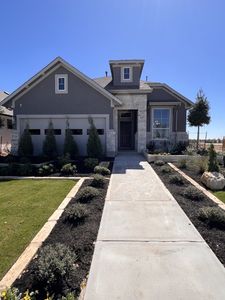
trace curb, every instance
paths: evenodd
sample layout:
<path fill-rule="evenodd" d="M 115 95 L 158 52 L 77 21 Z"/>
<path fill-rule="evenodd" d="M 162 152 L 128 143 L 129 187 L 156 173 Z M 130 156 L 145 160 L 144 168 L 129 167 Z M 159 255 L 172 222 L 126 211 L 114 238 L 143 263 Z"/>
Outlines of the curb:
<path fill-rule="evenodd" d="M 224 210 L 225 210 L 225 204 L 215 196 L 203 187 L 190 177 L 183 172 L 181 170 L 171 163 L 169 163 L 167 164 L 181 175 L 188 181 L 197 188 L 201 191 L 209 198 L 221 208 Z"/>
<path fill-rule="evenodd" d="M 50 180 L 54 179 L 54 180 L 58 179 L 56 180 L 79 180 L 83 178 L 89 178 L 87 177 L 58 177 L 54 176 L 56 177 L 51 176 L 53 177 L 46 177 L 48 176 L 43 177 L 27 176 L 0 176 L 0 180 L 4 180 L 11 179 L 20 180 L 29 179 L 36 180 L 34 179 L 43 180 L 50 179 Z"/>
<path fill-rule="evenodd" d="M 9 270 L 4 276 L 0 282 L 0 292 L 7 288 L 11 286 L 24 270 L 29 263 L 37 252 L 37 251 L 45 240 L 46 240 L 62 214 L 65 208 L 78 191 L 82 184 L 86 178 L 81 178 L 77 183 L 70 191 L 58 207 L 49 218 L 48 220 L 36 235 L 17 260 Z"/>

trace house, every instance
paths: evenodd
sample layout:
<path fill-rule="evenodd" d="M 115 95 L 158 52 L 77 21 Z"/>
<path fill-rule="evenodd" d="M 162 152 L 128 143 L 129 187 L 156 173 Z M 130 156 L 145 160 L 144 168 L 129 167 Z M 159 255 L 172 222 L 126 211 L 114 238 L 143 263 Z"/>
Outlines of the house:
<path fill-rule="evenodd" d="M 189 140 L 186 131 L 186 111 L 192 106 L 192 102 L 166 84 L 144 81 L 140 79 L 144 65 L 144 60 L 137 59 L 127 60 L 109 60 L 111 77 L 107 76 L 95 79 L 91 79 L 61 58 L 57 58 L 2 101 L 4 105 L 13 108 L 16 127 L 12 140 L 12 151 L 16 153 L 19 137 L 28 123 L 36 155 L 41 154 L 43 141 L 47 131 L 49 120 L 53 122 L 54 130 L 59 152 L 62 152 L 65 133 L 68 124 L 79 147 L 80 154 L 85 155 L 89 129 L 88 117 L 92 117 L 99 134 L 103 147 L 107 156 L 113 156 L 120 150 L 134 150 L 138 152 L 144 151 L 148 142 L 153 140 L 157 143 L 166 142 L 174 143 Z"/>
<path fill-rule="evenodd" d="M 1 91 L 0 92 L 0 155 L 8 153 L 11 149 L 11 145 L 12 127 L 12 110 L 7 109 L 6 107 L 2 106 L 1 105 L 2 100 L 6 98 L 9 94 L 7 92 Z"/>

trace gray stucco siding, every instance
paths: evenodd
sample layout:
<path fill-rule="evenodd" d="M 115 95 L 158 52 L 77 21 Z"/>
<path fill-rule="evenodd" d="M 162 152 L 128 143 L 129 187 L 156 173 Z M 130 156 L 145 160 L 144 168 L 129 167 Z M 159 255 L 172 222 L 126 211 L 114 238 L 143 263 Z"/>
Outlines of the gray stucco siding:
<path fill-rule="evenodd" d="M 140 67 L 133 66 L 133 77 L 131 82 L 121 82 L 121 75 L 122 67 L 113 67 L 113 84 L 114 88 L 118 87 L 119 88 L 123 87 L 124 88 L 135 88 L 139 87 L 140 81 Z"/>
<path fill-rule="evenodd" d="M 169 93 L 162 89 L 153 89 L 152 93 L 148 94 L 147 98 L 148 102 L 181 102 L 178 99 Z"/>
<path fill-rule="evenodd" d="M 84 114 L 100 114 L 109 115 L 110 124 L 109 125 L 111 130 L 113 127 L 113 109 L 111 106 L 111 101 L 93 88 L 85 82 L 63 67 L 59 67 L 59 68 L 35 86 L 29 91 L 18 99 L 15 103 L 14 115 L 49 115 Z M 68 74 L 68 94 L 55 94 L 55 74 Z"/>

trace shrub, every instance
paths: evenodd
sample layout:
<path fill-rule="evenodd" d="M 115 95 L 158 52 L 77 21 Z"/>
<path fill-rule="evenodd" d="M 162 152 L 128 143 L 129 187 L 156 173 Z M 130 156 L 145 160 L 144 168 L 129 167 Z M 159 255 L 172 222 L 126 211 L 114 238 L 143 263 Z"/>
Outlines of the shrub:
<path fill-rule="evenodd" d="M 147 147 L 148 153 L 153 154 L 155 150 L 155 142 L 154 141 L 150 141 L 147 145 Z"/>
<path fill-rule="evenodd" d="M 185 142 L 177 142 L 179 143 L 174 144 L 170 151 L 170 154 L 175 155 L 179 155 L 183 154 L 184 151 L 186 151 L 187 145 Z"/>
<path fill-rule="evenodd" d="M 1 300 L 35 300 L 38 293 L 38 291 L 33 292 L 29 292 L 29 290 L 23 293 L 20 293 L 19 289 L 12 287 L 13 288 L 9 288 L 1 292 L 0 297 Z"/>
<path fill-rule="evenodd" d="M 29 125 L 27 123 L 26 127 L 23 132 L 21 136 L 20 136 L 18 148 L 18 155 L 24 157 L 29 157 L 33 155 L 33 145 L 32 140 L 29 129 Z"/>
<path fill-rule="evenodd" d="M 57 164 L 60 168 L 65 165 L 71 163 L 72 160 L 71 159 L 70 154 L 66 153 L 68 154 L 62 155 L 64 156 L 59 156 L 57 159 Z"/>
<path fill-rule="evenodd" d="M 56 157 L 57 153 L 57 148 L 56 141 L 54 133 L 54 129 L 53 124 L 50 120 L 49 125 L 47 130 L 47 134 L 43 143 L 43 153 L 46 157 L 51 158 L 52 158 Z"/>
<path fill-rule="evenodd" d="M 34 175 L 34 169 L 32 165 L 28 163 L 27 164 L 21 165 L 19 165 L 19 169 L 18 171 L 20 176 L 30 176 Z"/>
<path fill-rule="evenodd" d="M 110 161 L 103 161 L 99 163 L 99 166 L 102 167 L 109 168 L 110 164 Z"/>
<path fill-rule="evenodd" d="M 98 188 L 102 188 L 104 185 L 104 176 L 103 176 L 99 174 L 95 174 L 94 176 L 93 174 L 93 179 L 91 185 L 94 187 Z"/>
<path fill-rule="evenodd" d="M 79 203 L 75 203 L 77 204 L 74 204 L 65 209 L 65 211 L 63 217 L 64 221 L 75 224 L 77 224 L 82 221 L 87 217 L 88 213 L 88 211 L 85 205 Z"/>
<path fill-rule="evenodd" d="M 157 166 L 163 166 L 165 164 L 163 160 L 157 160 L 153 163 Z"/>
<path fill-rule="evenodd" d="M 0 167 L 0 176 L 8 176 L 9 174 L 8 168 L 6 167 Z"/>
<path fill-rule="evenodd" d="M 94 158 L 86 158 L 84 161 L 84 166 L 89 170 L 93 171 L 96 166 L 97 166 L 99 162 L 98 159 Z"/>
<path fill-rule="evenodd" d="M 63 151 L 64 155 L 69 154 L 71 158 L 75 158 L 78 154 L 78 148 L 75 140 L 72 134 L 72 131 L 71 131 L 68 126 L 65 132 L 64 151 L 63 149 Z"/>
<path fill-rule="evenodd" d="M 76 166 L 71 164 L 72 163 L 67 163 L 69 164 L 66 164 L 62 167 L 60 172 L 64 175 L 76 175 L 74 174 L 78 171 L 77 170 Z"/>
<path fill-rule="evenodd" d="M 96 197 L 100 194 L 98 190 L 96 188 L 88 186 L 89 187 L 85 187 L 81 189 L 78 193 L 78 201 L 83 202 L 87 202 L 91 200 L 95 197 Z"/>
<path fill-rule="evenodd" d="M 208 150 L 204 148 L 199 149 L 197 150 L 197 154 L 201 155 L 202 156 L 208 156 Z"/>
<path fill-rule="evenodd" d="M 223 166 L 225 169 L 225 155 L 223 155 Z"/>
<path fill-rule="evenodd" d="M 187 167 L 187 160 L 185 159 L 181 159 L 180 161 L 179 159 L 178 166 L 180 169 L 186 169 Z"/>
<path fill-rule="evenodd" d="M 187 198 L 194 201 L 200 201 L 204 199 L 204 194 L 199 190 L 193 186 L 189 186 L 184 190 L 183 195 Z"/>
<path fill-rule="evenodd" d="M 103 175 L 104 176 L 110 175 L 111 171 L 110 173 L 110 170 L 104 167 L 98 166 L 97 165 L 94 169 L 94 173 Z"/>
<path fill-rule="evenodd" d="M 215 149 L 214 151 L 214 146 L 212 143 L 209 148 L 209 155 L 208 170 L 210 172 L 219 172 L 219 168 L 217 160 L 217 155 Z"/>
<path fill-rule="evenodd" d="M 183 185 L 184 183 L 182 176 L 181 176 L 177 174 L 173 175 L 172 174 L 169 178 L 169 182 L 173 184 L 179 185 Z"/>
<path fill-rule="evenodd" d="M 201 221 L 205 222 L 211 227 L 216 227 L 221 229 L 225 229 L 225 212 L 221 209 L 218 207 L 204 207 L 199 210 L 198 217 Z"/>
<path fill-rule="evenodd" d="M 168 166 L 164 165 L 166 166 L 162 166 L 160 169 L 161 172 L 164 173 L 171 173 L 172 171 L 172 169 Z"/>
<path fill-rule="evenodd" d="M 202 157 L 198 159 L 196 163 L 197 163 L 198 172 L 199 174 L 203 174 L 207 169 L 207 159 L 204 157 Z"/>
<path fill-rule="evenodd" d="M 8 170 L 8 175 L 15 176 L 19 175 L 19 171 L 20 165 L 17 163 L 12 162 L 12 163 L 9 164 L 7 168 Z"/>
<path fill-rule="evenodd" d="M 53 173 L 54 173 L 54 168 L 53 164 L 43 164 L 38 170 L 38 174 L 41 176 L 47 176 Z"/>
<path fill-rule="evenodd" d="M 90 127 L 89 132 L 88 140 L 87 145 L 87 153 L 89 157 L 97 158 L 101 158 L 103 154 L 102 144 L 101 143 L 97 130 L 95 126 L 92 118 L 89 118 Z"/>
<path fill-rule="evenodd" d="M 34 273 L 35 279 L 39 282 L 46 284 L 47 282 L 47 286 L 50 286 L 62 283 L 63 280 L 67 280 L 71 273 L 75 272 L 76 267 L 75 263 L 77 259 L 75 252 L 70 250 L 70 248 L 60 243 L 57 243 L 52 245 L 47 245 L 42 248 L 41 249 L 36 260 L 35 259 Z"/>

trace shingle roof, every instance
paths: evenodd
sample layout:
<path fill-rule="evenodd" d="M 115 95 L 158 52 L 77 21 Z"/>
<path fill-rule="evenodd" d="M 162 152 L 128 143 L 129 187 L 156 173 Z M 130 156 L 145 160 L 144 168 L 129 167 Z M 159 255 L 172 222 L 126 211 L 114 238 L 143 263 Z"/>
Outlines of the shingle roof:
<path fill-rule="evenodd" d="M 4 91 L 0 91 L 0 102 L 4 99 L 9 95 L 8 93 Z"/>
<path fill-rule="evenodd" d="M 0 114 L 11 116 L 13 115 L 13 112 L 5 107 L 3 106 L 1 106 L 1 101 L 6 98 L 9 94 L 8 93 L 4 91 L 0 91 Z"/>
<path fill-rule="evenodd" d="M 116 89 L 119 87 L 113 87 L 112 82 L 112 78 L 111 76 L 107 76 L 107 77 L 94 78 L 93 80 L 97 83 L 102 87 L 109 90 L 112 89 Z M 142 90 L 151 90 L 151 88 L 147 82 L 142 80 L 140 80 L 140 84 L 139 89 Z M 120 87 L 120 89 L 123 89 L 123 87 Z"/>

